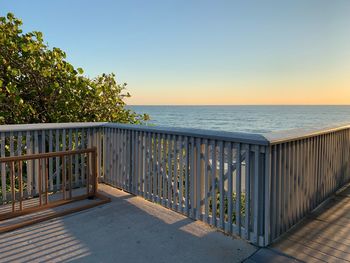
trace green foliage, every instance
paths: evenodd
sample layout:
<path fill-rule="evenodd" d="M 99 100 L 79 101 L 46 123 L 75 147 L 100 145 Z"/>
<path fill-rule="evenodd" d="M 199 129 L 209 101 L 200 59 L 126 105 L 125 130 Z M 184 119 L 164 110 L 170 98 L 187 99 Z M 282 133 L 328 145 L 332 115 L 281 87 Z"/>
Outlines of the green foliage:
<path fill-rule="evenodd" d="M 124 98 L 130 97 L 129 93 L 125 92 L 126 84 L 117 84 L 114 74 L 103 74 L 93 79 L 85 77 L 81 68 L 75 68 L 66 61 L 66 54 L 59 47 L 50 49 L 44 42 L 42 33 L 35 31 L 24 34 L 21 29 L 22 22 L 10 13 L 5 17 L 0 17 L 0 124 L 55 122 L 68 122 L 105 121 L 127 123 L 141 123 L 149 119 L 147 115 L 139 115 L 132 111 L 125 108 Z"/>
<path fill-rule="evenodd" d="M 233 193 L 232 196 L 231 202 L 233 206 L 232 213 L 232 223 L 236 223 L 236 210 L 235 210 L 237 199 L 236 193 Z M 245 193 L 241 193 L 240 204 L 240 210 L 241 216 L 245 217 L 245 208 L 246 200 Z M 220 194 L 218 193 L 216 193 L 216 217 L 220 217 L 220 207 L 221 203 L 220 202 Z M 224 201 L 224 215 L 226 222 L 228 219 L 228 196 L 225 196 Z M 212 208 L 213 204 L 212 203 L 212 197 L 210 197 L 209 202 L 209 209 L 211 214 L 213 213 Z"/>

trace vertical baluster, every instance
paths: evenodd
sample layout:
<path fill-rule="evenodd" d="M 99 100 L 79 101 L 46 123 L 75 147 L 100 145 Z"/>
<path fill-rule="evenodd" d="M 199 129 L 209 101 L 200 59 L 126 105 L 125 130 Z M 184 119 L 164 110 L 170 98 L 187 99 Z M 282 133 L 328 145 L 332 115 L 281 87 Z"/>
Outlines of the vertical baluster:
<path fill-rule="evenodd" d="M 236 202 L 235 207 L 236 205 L 236 210 L 235 214 L 236 218 L 237 234 L 240 235 L 241 235 L 241 145 L 242 144 L 238 143 L 236 149 Z"/>
<path fill-rule="evenodd" d="M 105 138 L 106 136 L 104 143 L 106 144 L 104 145 L 105 149 L 104 154 L 105 158 L 104 162 L 105 168 L 105 174 L 104 174 L 106 182 L 109 183 L 110 183 L 110 156 L 111 158 L 110 153 L 110 128 L 105 128 Z"/>
<path fill-rule="evenodd" d="M 151 133 L 148 133 L 147 136 L 147 141 L 148 157 L 147 161 L 148 165 L 147 169 L 146 186 L 146 193 L 147 199 L 151 200 L 151 186 L 150 182 L 151 170 L 152 165 L 151 160 L 152 149 L 151 138 Z"/>
<path fill-rule="evenodd" d="M 189 143 L 187 135 L 185 138 L 185 175 L 185 212 L 188 217 L 189 214 Z"/>
<path fill-rule="evenodd" d="M 38 189 L 39 191 L 39 160 L 37 159 L 35 160 L 34 161 L 34 177 L 35 189 L 35 193 L 37 194 L 39 193 Z M 37 154 L 39 153 L 39 139 L 38 132 L 36 129 L 34 132 L 34 153 Z"/>
<path fill-rule="evenodd" d="M 212 190 L 212 225 L 216 226 L 216 164 L 217 166 L 216 157 L 216 142 L 217 141 L 213 140 L 211 142 L 212 153 L 211 157 L 212 161 L 211 178 L 212 184 L 211 182 L 212 187 L 211 192 Z"/>
<path fill-rule="evenodd" d="M 90 193 L 90 170 L 91 172 L 90 165 L 90 153 L 87 153 L 86 160 L 87 163 L 86 168 L 87 172 L 86 170 L 86 184 L 87 194 L 89 197 Z M 84 153 L 83 155 L 85 155 Z"/>
<path fill-rule="evenodd" d="M 195 157 L 195 141 L 193 137 L 191 137 L 190 140 L 191 147 L 190 160 L 190 175 L 189 173 L 190 184 L 189 188 L 190 192 L 190 200 L 191 212 L 190 217 L 195 218 L 196 216 L 196 208 L 195 195 L 196 197 L 195 188 L 195 179 L 196 169 L 195 164 L 196 166 Z"/>
<path fill-rule="evenodd" d="M 267 246 L 270 242 L 270 228 L 271 224 L 270 217 L 270 212 L 271 194 L 271 156 L 270 147 L 265 147 L 266 150 L 265 155 L 265 205 L 264 209 L 265 215 L 265 219 L 264 217 L 265 225 L 265 234 L 264 241 L 265 241 L 264 245 Z M 246 213 L 247 215 L 247 210 Z"/>
<path fill-rule="evenodd" d="M 291 142 L 291 164 L 292 172 L 291 170 L 292 178 L 292 186 L 293 186 L 291 190 L 292 192 L 291 200 L 292 208 L 292 217 L 293 225 L 296 221 L 296 201 L 295 203 L 296 191 L 297 184 L 296 175 L 296 160 L 295 141 Z M 271 153 L 270 154 L 271 156 Z"/>
<path fill-rule="evenodd" d="M 205 196 L 204 197 L 204 207 L 205 205 L 204 213 L 204 217 L 203 219 L 205 223 L 209 223 L 209 199 L 210 195 L 209 188 L 210 183 L 209 174 L 210 170 L 209 161 L 209 144 L 208 139 L 205 139 L 204 142 L 205 149 L 204 156 L 204 185 L 205 183 L 204 189 L 205 187 L 204 192 Z"/>
<path fill-rule="evenodd" d="M 2 200 L 3 202 L 7 201 L 6 183 L 6 164 L 5 162 L 1 162 L 1 176 L 2 194 Z M 2 132 L 0 135 L 1 137 L 1 157 L 5 157 L 5 148 L 6 142 L 5 137 L 5 133 Z"/>
<path fill-rule="evenodd" d="M 177 194 L 178 186 L 177 188 L 178 180 L 178 138 L 175 134 L 174 136 L 174 147 L 173 152 L 174 156 L 173 158 L 174 162 L 173 171 L 173 208 L 175 210 L 177 210 L 178 206 L 177 205 Z"/>
<path fill-rule="evenodd" d="M 49 202 L 48 192 L 49 190 L 49 159 L 52 159 L 50 158 L 46 158 L 45 161 L 45 168 L 46 166 L 45 173 L 45 194 L 46 206 Z"/>
<path fill-rule="evenodd" d="M 66 163 L 65 156 L 63 156 L 61 157 L 62 167 L 62 185 L 63 199 L 66 200 Z"/>
<path fill-rule="evenodd" d="M 17 135 L 17 156 L 21 156 L 22 154 L 22 133 L 20 130 Z"/>
<path fill-rule="evenodd" d="M 224 164 L 225 160 L 224 149 L 224 145 L 223 141 L 220 141 L 219 144 L 220 151 L 219 164 L 219 181 L 220 201 L 220 223 L 219 227 L 223 229 L 224 229 L 224 223 L 225 211 L 224 202 L 225 198 L 224 193 Z"/>
<path fill-rule="evenodd" d="M 131 134 L 130 130 L 126 130 L 126 138 L 127 136 L 126 143 L 126 179 L 126 188 L 129 192 L 130 190 L 130 186 L 131 168 L 131 145 L 132 141 Z"/>
<path fill-rule="evenodd" d="M 109 133 L 108 131 L 109 137 L 109 150 L 108 154 L 109 164 L 109 170 L 108 168 L 109 173 L 108 180 L 110 184 L 114 185 L 113 174 L 113 166 L 115 162 L 114 155 L 115 157 L 114 151 L 115 153 L 114 144 L 114 130 L 113 128 L 109 128 Z"/>
<path fill-rule="evenodd" d="M 41 153 L 45 153 L 46 151 L 46 135 L 45 130 L 41 130 L 41 147 L 40 151 Z"/>
<path fill-rule="evenodd" d="M 167 200 L 167 176 L 166 172 L 167 154 L 167 142 L 166 135 L 164 134 L 162 134 L 162 141 L 163 145 L 162 150 L 163 148 L 162 167 L 162 190 L 163 202 L 163 206 L 166 206 Z"/>
<path fill-rule="evenodd" d="M 121 188 L 123 188 L 122 171 L 121 169 L 123 160 L 123 156 L 121 150 L 122 145 L 123 143 L 121 133 L 122 135 L 122 131 L 121 129 L 117 129 L 117 138 L 118 144 L 117 148 L 118 154 L 118 160 L 117 171 L 116 171 L 118 178 L 118 186 Z"/>
<path fill-rule="evenodd" d="M 50 188 L 49 188 L 52 192 L 53 188 L 53 158 L 49 158 L 49 184 Z M 53 132 L 50 128 L 49 133 L 49 152 L 52 152 L 53 150 Z"/>
<path fill-rule="evenodd" d="M 167 176 L 168 187 L 167 191 L 168 197 L 168 205 L 169 209 L 171 207 L 172 195 L 171 189 L 172 175 L 172 161 L 171 157 L 172 149 L 172 142 L 171 135 L 168 135 L 168 178 Z"/>
<path fill-rule="evenodd" d="M 28 160 L 27 163 L 27 187 L 26 191 L 29 197 L 32 193 L 33 181 L 33 162 L 32 160 Z M 32 155 L 32 143 L 31 134 L 28 130 L 26 133 L 26 154 L 30 155 L 31 153 Z"/>
<path fill-rule="evenodd" d="M 114 183 L 116 187 L 120 187 L 120 181 L 118 171 L 118 166 L 120 161 L 119 148 L 119 143 L 118 136 L 119 132 L 117 128 L 115 128 L 113 129 L 114 135 L 114 151 L 115 161 L 113 165 L 113 173 Z"/>
<path fill-rule="evenodd" d="M 108 128 L 105 128 L 104 126 L 103 131 L 103 143 L 102 141 L 103 147 L 103 164 L 102 162 L 103 168 L 103 173 L 104 179 L 107 183 L 108 182 L 107 171 L 106 172 L 107 166 L 107 134 Z"/>
<path fill-rule="evenodd" d="M 19 161 L 18 168 L 18 177 L 19 191 L 19 195 L 20 206 L 19 208 L 21 212 L 23 209 L 23 174 L 22 170 L 23 162 L 21 161 Z"/>
<path fill-rule="evenodd" d="M 142 151 L 141 138 L 141 132 L 137 131 L 136 132 L 136 170 L 136 190 L 138 195 L 142 194 L 141 193 L 141 186 L 140 182 L 142 163 L 140 156 L 141 157 L 140 155 Z"/>
<path fill-rule="evenodd" d="M 259 181 L 260 165 L 259 160 L 260 162 L 260 151 L 259 146 L 255 146 L 254 153 L 254 211 L 253 216 L 254 214 L 254 220 L 253 243 L 257 243 L 258 242 L 259 212 L 259 205 L 261 204 L 260 200 L 259 191 Z M 239 228 L 239 232 L 240 234 L 240 230 Z"/>
<path fill-rule="evenodd" d="M 12 208 L 12 212 L 15 212 L 15 203 L 16 199 L 15 194 L 15 168 L 14 161 L 11 161 L 10 164 L 10 176 L 11 192 L 11 198 Z"/>
<path fill-rule="evenodd" d="M 144 182 L 145 164 L 145 133 L 146 132 L 142 131 L 140 133 L 140 151 L 139 155 L 140 165 L 139 184 L 140 195 L 143 196 L 144 196 Z"/>
<path fill-rule="evenodd" d="M 114 128 L 110 128 L 109 130 L 109 134 L 110 140 L 109 142 L 110 154 L 108 158 L 112 161 L 109 162 L 109 183 L 114 186 L 115 186 L 114 173 L 113 175 L 114 165 L 116 161 L 115 156 L 115 149 L 114 132 Z"/>
<path fill-rule="evenodd" d="M 72 155 L 69 155 L 68 158 L 68 179 L 69 195 L 69 199 L 72 199 Z"/>
<path fill-rule="evenodd" d="M 286 227 L 286 220 L 288 212 L 287 207 L 287 199 L 286 197 L 288 193 L 287 181 L 288 177 L 287 160 L 287 153 L 286 148 L 287 150 L 287 145 L 288 144 L 285 143 L 281 144 L 282 152 L 281 159 L 282 157 L 281 166 L 282 164 L 281 181 L 281 188 L 282 186 L 281 193 L 281 230 L 282 234 L 285 231 Z"/>
<path fill-rule="evenodd" d="M 80 186 L 79 181 L 79 155 L 77 154 L 75 155 L 74 156 L 74 184 L 73 184 L 76 188 L 76 186 Z M 75 129 L 74 136 L 74 149 L 77 150 L 79 149 L 79 130 L 77 129 Z"/>
<path fill-rule="evenodd" d="M 251 189 L 250 182 L 250 168 L 251 164 L 250 159 L 250 145 L 246 145 L 245 158 L 245 237 L 248 241 L 250 238 L 250 217 L 251 213 L 250 206 L 250 193 Z M 237 234 L 238 232 L 238 226 L 237 228 Z"/>
<path fill-rule="evenodd" d="M 56 164 L 56 185 L 55 187 L 57 190 L 60 189 L 61 185 L 61 171 L 60 162 L 61 158 L 57 157 L 55 158 Z M 58 152 L 60 151 L 60 131 L 58 128 L 55 133 L 55 151 Z"/>
<path fill-rule="evenodd" d="M 128 189 L 127 188 L 127 181 L 128 157 L 127 147 L 128 147 L 127 130 L 123 130 L 123 142 L 124 140 L 123 147 L 123 154 L 124 158 L 123 171 L 123 178 L 124 190 Z"/>
<path fill-rule="evenodd" d="M 10 167 L 11 165 L 11 187 L 12 201 L 13 211 L 15 211 L 15 201 L 16 197 L 15 192 L 15 166 L 14 162 L 11 162 Z M 10 138 L 9 136 L 10 144 L 10 156 L 14 156 L 15 155 L 14 148 L 14 136 L 13 132 L 10 132 Z"/>
<path fill-rule="evenodd" d="M 195 153 L 195 166 L 196 168 L 193 175 L 195 178 L 194 183 L 195 195 L 195 199 L 194 203 L 196 207 L 196 219 L 199 220 L 201 219 L 203 210 L 202 209 L 202 205 L 201 203 L 204 198 L 201 197 L 203 197 L 203 193 L 202 184 L 203 180 L 201 180 L 202 174 L 202 158 L 201 153 L 202 155 L 202 149 L 201 140 L 200 138 L 196 138 Z"/>
<path fill-rule="evenodd" d="M 100 127 L 95 130 L 96 134 L 95 133 L 96 141 L 96 164 L 95 162 L 96 168 L 96 173 L 97 173 L 95 181 L 98 182 L 98 178 L 100 178 L 103 176 L 102 171 L 102 137 L 103 127 Z M 115 176 L 114 174 L 113 176 Z"/>
<path fill-rule="evenodd" d="M 227 180 L 228 184 L 227 189 L 227 197 L 228 201 L 227 208 L 228 220 L 227 218 L 228 224 L 228 230 L 226 230 L 230 233 L 232 233 L 232 227 L 233 219 L 232 221 L 233 205 L 233 191 L 232 186 L 233 188 L 232 171 L 232 144 L 233 143 L 229 142 L 227 143 L 226 144 L 226 148 L 228 153 L 227 158 L 227 166 L 228 164 L 227 171 Z"/>
<path fill-rule="evenodd" d="M 179 139 L 180 144 L 179 147 L 179 185 L 179 198 L 178 196 L 179 201 L 178 212 L 183 212 L 183 191 L 184 177 L 183 154 L 183 136 L 180 136 Z"/>
<path fill-rule="evenodd" d="M 153 192 L 153 202 L 157 202 L 158 201 L 157 194 L 157 138 L 157 134 L 153 134 L 153 143 L 152 141 L 153 149 L 153 168 L 152 172 Z"/>
<path fill-rule="evenodd" d="M 63 179 L 64 185 L 64 199 L 68 198 L 67 197 L 66 195 L 67 185 L 67 171 L 66 164 L 67 166 L 66 160 L 67 162 L 65 155 L 63 159 L 62 157 L 62 169 L 63 171 L 62 176 L 65 178 Z M 62 151 L 66 151 L 66 129 L 63 129 L 62 132 Z"/>
<path fill-rule="evenodd" d="M 137 136 L 138 142 L 138 153 L 137 160 L 138 164 L 137 175 L 137 187 L 138 195 L 141 195 L 142 197 L 142 170 L 143 166 L 142 157 L 143 150 L 142 141 L 142 131 L 138 131 L 137 133 L 138 137 Z"/>
<path fill-rule="evenodd" d="M 277 212 L 278 210 L 277 219 L 277 235 L 279 236 L 281 232 L 282 222 L 281 217 L 282 219 L 282 208 L 281 210 L 282 202 L 282 193 L 283 195 L 282 188 L 282 162 L 282 146 L 280 145 L 278 145 L 278 151 L 277 155 L 278 159 L 278 167 L 277 176 L 278 180 L 277 187 L 278 188 L 277 193 L 278 191 L 277 200 Z M 257 169 L 256 164 L 254 161 L 254 176 L 255 174 L 255 170 Z M 253 178 L 254 182 L 254 186 L 255 186 L 255 179 L 256 181 L 255 175 Z M 256 205 L 255 200 L 254 201 L 254 209 Z M 255 219 L 255 209 L 254 211 L 254 221 Z M 256 193 L 254 187 L 254 191 L 253 193 Z M 256 151 L 254 154 L 256 155 Z M 254 230 L 255 232 L 255 227 Z M 255 194 L 254 197 L 255 198 Z"/>
<path fill-rule="evenodd" d="M 39 206 L 42 206 L 42 176 L 43 172 L 42 165 L 42 160 L 40 157 L 38 160 L 38 168 L 39 168 L 37 177 L 38 179 L 38 186 L 39 202 Z"/>
<path fill-rule="evenodd" d="M 19 190 L 18 188 L 19 193 L 20 207 L 19 207 L 21 211 L 23 209 L 22 205 L 23 193 L 22 182 L 23 184 L 22 166 L 22 161 L 19 161 L 18 164 L 18 182 Z M 17 134 L 17 156 L 21 156 L 22 154 L 22 133 L 20 130 Z"/>
<path fill-rule="evenodd" d="M 161 170 L 162 156 L 161 141 L 161 137 L 159 133 L 158 132 L 157 139 L 157 149 L 158 147 L 157 157 L 158 161 L 157 162 L 157 175 L 158 173 L 157 179 L 158 199 L 158 203 L 160 203 L 161 202 L 163 198 L 162 197 L 162 177 Z"/>
<path fill-rule="evenodd" d="M 85 184 L 86 171 L 85 168 L 85 154 L 81 154 L 80 156 L 81 160 L 81 182 L 80 182 L 82 186 Z M 82 129 L 81 132 L 81 147 L 82 149 L 86 148 L 85 143 L 86 145 L 86 129 Z M 105 155 L 104 156 L 105 158 Z"/>

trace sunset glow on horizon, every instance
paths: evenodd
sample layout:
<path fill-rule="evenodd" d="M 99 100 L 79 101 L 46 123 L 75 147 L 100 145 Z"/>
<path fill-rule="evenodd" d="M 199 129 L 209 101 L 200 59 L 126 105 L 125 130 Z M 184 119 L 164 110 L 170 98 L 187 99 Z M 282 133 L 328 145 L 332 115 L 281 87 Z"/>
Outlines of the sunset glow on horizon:
<path fill-rule="evenodd" d="M 350 1 L 344 0 L 329 1 L 325 0 L 253 1 L 184 1 L 162 1 L 158 0 L 146 1 L 137 0 L 127 1 L 102 0 L 98 2 L 74 1 L 63 0 L 59 2 L 14 0 L 0 2 L 0 15 L 12 12 L 24 21 L 24 31 L 41 30 L 50 47 L 59 47 L 67 52 L 67 60 L 77 67 L 82 67 L 87 75 L 91 77 L 104 73 L 114 72 L 120 83 L 126 82 L 132 97 L 126 100 L 127 104 L 136 105 L 321 105 L 350 105 Z"/>

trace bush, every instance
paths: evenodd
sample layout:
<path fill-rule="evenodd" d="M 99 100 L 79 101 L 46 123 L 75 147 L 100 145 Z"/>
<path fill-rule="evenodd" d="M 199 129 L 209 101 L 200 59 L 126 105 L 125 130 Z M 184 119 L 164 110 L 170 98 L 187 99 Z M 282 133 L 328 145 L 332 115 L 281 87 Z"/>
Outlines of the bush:
<path fill-rule="evenodd" d="M 103 74 L 93 79 L 83 76 L 82 68 L 75 68 L 65 60 L 67 55 L 60 49 L 55 47 L 50 49 L 44 42 L 42 33 L 37 31 L 23 33 L 21 29 L 22 22 L 10 13 L 5 17 L 0 17 L 0 124 L 66 122 L 86 122 L 105 121 L 127 123 L 141 123 L 149 119 L 148 115 L 139 115 L 132 111 L 125 108 L 124 98 L 130 97 L 129 93 L 125 92 L 126 84 L 117 84 L 114 74 Z"/>

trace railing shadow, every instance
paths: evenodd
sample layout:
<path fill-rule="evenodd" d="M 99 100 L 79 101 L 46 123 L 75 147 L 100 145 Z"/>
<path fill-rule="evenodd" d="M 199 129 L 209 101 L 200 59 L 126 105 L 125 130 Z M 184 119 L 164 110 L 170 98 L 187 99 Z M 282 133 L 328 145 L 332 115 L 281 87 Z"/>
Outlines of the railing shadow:
<path fill-rule="evenodd" d="M 309 215 L 306 220 L 290 231 L 281 239 L 272 246 L 303 261 L 308 262 L 312 260 L 330 262 L 345 262 L 350 261 L 350 197 L 342 194 L 342 193 L 331 200 L 324 206 L 321 209 L 314 212 Z M 349 192 L 349 188 L 344 191 Z"/>
<path fill-rule="evenodd" d="M 112 199 L 112 202 L 95 208 L 14 231 L 0 235 L 0 262 L 112 262 L 202 262 L 230 262 L 235 261 L 239 262 L 254 252 L 255 248 L 241 240 L 226 236 L 201 222 L 196 222 L 182 215 L 133 195 L 121 191 L 108 186 L 102 186 L 100 191 Z"/>

